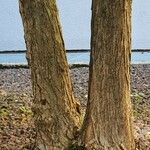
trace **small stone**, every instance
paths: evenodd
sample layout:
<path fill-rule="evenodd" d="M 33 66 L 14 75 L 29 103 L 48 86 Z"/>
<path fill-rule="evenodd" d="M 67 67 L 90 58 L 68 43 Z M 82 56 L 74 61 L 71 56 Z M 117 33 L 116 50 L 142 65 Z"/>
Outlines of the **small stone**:
<path fill-rule="evenodd" d="M 88 95 L 86 93 L 85 98 L 88 98 Z"/>
<path fill-rule="evenodd" d="M 0 90 L 0 96 L 7 96 L 7 95 L 6 91 L 2 90 Z"/>

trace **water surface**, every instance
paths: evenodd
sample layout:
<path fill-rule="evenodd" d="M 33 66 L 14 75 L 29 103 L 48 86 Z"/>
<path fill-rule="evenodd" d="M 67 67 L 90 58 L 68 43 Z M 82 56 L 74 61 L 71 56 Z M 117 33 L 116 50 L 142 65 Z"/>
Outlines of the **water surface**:
<path fill-rule="evenodd" d="M 13 64 L 11 63 L 20 64 L 27 64 L 26 57 L 25 59 L 25 54 L 23 53 L 19 54 L 0 54 L 0 64 Z M 88 64 L 90 60 L 90 53 L 67 53 L 67 57 L 69 64 L 82 63 Z M 150 52 L 143 52 L 145 53 L 139 52 L 132 52 L 131 62 L 134 63 L 150 63 Z"/>

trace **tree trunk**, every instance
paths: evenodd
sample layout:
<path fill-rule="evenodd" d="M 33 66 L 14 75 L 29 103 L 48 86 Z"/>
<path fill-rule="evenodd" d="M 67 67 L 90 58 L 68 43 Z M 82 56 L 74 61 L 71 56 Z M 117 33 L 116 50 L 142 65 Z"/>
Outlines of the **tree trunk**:
<path fill-rule="evenodd" d="M 132 125 L 131 118 L 132 114 L 131 110 L 130 93 L 130 78 L 129 67 L 130 63 L 131 35 L 131 0 L 93 0 L 92 9 L 92 32 L 91 47 L 92 51 L 90 61 L 90 69 L 89 90 L 89 94 L 86 114 L 82 130 L 82 140 L 88 150 L 133 150 L 134 146 L 132 130 Z"/>
<path fill-rule="evenodd" d="M 80 124 L 80 114 L 79 105 L 75 102 L 72 90 L 70 77 L 69 76 L 69 70 L 66 57 L 64 45 L 59 20 L 58 13 L 55 0 L 20 0 L 20 10 L 23 22 L 25 34 L 25 38 L 27 50 L 27 57 L 31 70 L 31 76 L 33 88 L 34 100 L 33 110 L 34 112 L 35 123 L 37 131 L 37 138 L 36 143 L 37 149 L 44 150 L 61 150 L 66 148 L 71 140 L 75 137 L 73 134 Z"/>

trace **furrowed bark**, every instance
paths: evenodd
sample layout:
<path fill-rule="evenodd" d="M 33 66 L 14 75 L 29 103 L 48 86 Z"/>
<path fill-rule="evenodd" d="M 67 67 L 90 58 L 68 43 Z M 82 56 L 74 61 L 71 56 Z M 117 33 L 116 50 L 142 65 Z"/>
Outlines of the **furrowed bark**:
<path fill-rule="evenodd" d="M 80 141 L 85 145 L 88 150 L 134 150 L 134 146 L 132 130 L 132 123 L 131 119 L 132 115 L 131 107 L 130 94 L 130 75 L 129 71 L 130 61 L 131 37 L 131 0 L 93 0 L 92 9 L 92 23 L 91 28 L 92 32 L 91 47 L 90 69 L 89 86 L 89 94 L 86 114 L 84 122 L 81 133 L 82 140 Z"/>
<path fill-rule="evenodd" d="M 31 76 L 33 88 L 34 99 L 33 104 L 34 102 L 33 108 L 36 128 L 37 130 L 36 149 L 45 150 L 61 150 L 66 148 L 70 142 L 74 137 L 73 133 L 80 125 L 80 117 L 79 106 L 76 102 L 73 95 L 69 73 L 69 70 L 66 57 L 66 52 L 64 47 L 64 43 L 62 35 L 59 21 L 58 12 L 55 0 L 19 0 L 20 8 L 20 12 L 22 17 L 25 35 L 25 38 L 27 50 L 27 57 L 31 71 Z"/>

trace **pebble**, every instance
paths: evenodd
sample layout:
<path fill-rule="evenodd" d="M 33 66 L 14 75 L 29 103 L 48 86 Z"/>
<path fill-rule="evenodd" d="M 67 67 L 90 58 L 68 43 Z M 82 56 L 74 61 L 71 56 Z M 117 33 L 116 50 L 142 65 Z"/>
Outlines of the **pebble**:
<path fill-rule="evenodd" d="M 7 96 L 7 92 L 3 90 L 0 90 L 0 96 Z"/>

